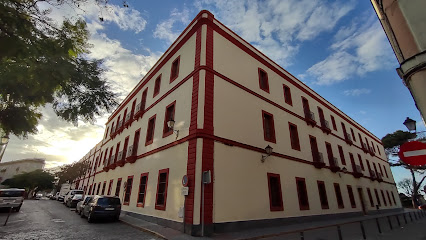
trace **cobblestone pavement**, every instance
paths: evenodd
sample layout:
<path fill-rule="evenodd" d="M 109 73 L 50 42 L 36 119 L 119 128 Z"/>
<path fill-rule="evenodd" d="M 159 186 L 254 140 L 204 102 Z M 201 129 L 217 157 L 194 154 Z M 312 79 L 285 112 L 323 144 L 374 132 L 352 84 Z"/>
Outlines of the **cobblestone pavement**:
<path fill-rule="evenodd" d="M 161 239 L 151 234 L 138 230 L 120 222 L 104 221 L 98 221 L 94 223 L 88 223 L 86 219 L 81 217 L 61 203 L 54 200 L 43 199 L 41 200 L 25 200 L 20 212 L 17 213 L 13 211 L 6 226 L 3 225 L 9 212 L 4 210 L 0 212 L 0 239 L 11 240 L 21 240 L 44 239 L 48 240 L 67 239 L 85 239 L 83 240 L 98 239 L 107 240 L 118 239 L 122 240 L 127 239 L 133 239 L 154 240 Z"/>

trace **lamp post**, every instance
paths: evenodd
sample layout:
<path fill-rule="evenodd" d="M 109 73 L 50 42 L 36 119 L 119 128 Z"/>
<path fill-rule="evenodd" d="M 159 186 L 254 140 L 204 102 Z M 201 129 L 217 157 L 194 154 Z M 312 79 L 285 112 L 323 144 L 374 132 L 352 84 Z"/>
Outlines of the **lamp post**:
<path fill-rule="evenodd" d="M 1 137 L 0 150 L 0 163 L 1 161 L 3 156 L 6 148 L 9 141 L 9 137 L 6 135 L 5 135 Z"/>
<path fill-rule="evenodd" d="M 407 117 L 403 124 L 405 125 L 410 132 L 413 131 L 414 131 L 415 134 L 416 130 L 416 121 Z"/>

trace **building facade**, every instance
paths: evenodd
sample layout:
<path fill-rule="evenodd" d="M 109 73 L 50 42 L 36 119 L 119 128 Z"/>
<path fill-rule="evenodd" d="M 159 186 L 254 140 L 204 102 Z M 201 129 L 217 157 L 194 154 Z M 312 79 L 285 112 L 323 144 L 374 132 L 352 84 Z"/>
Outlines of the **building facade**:
<path fill-rule="evenodd" d="M 426 20 L 426 14 L 423 13 L 426 6 L 426 1 L 422 0 L 371 0 L 373 6 L 392 47 L 400 65 L 397 72 L 412 95 L 416 105 L 422 116 L 424 122 L 426 114 L 426 95 L 424 94 L 426 89 L 426 30 L 425 26 Z"/>
<path fill-rule="evenodd" d="M 199 235 L 202 227 L 206 233 L 219 232 L 277 224 L 308 218 L 327 218 L 371 214 L 377 211 L 392 211 L 401 207 L 394 181 L 382 144 L 379 139 L 222 24 L 209 11 L 201 11 L 108 119 L 104 139 L 80 161 L 90 161 L 91 167 L 85 175 L 75 181 L 76 185 L 90 194 L 117 195 L 123 200 L 123 213 L 178 229 L 194 235 Z M 203 176 L 210 172 L 211 182 L 203 183 Z M 183 176 L 187 176 L 188 182 L 182 181 Z"/>
<path fill-rule="evenodd" d="M 12 161 L 4 162 L 0 163 L 0 183 L 7 179 L 11 178 L 16 175 L 21 173 L 34 171 L 39 169 L 43 169 L 45 165 L 45 159 L 39 158 L 27 158 L 29 159 L 24 159 Z M 2 185 L 0 185 L 0 188 L 5 187 Z"/>

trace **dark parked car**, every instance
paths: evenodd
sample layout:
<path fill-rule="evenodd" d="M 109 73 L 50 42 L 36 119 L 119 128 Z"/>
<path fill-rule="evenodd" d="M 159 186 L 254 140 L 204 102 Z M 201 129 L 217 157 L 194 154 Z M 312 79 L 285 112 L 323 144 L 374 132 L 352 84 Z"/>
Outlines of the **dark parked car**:
<path fill-rule="evenodd" d="M 103 196 L 94 196 L 89 202 L 82 210 L 83 214 L 82 216 L 87 218 L 88 222 L 92 222 L 96 219 L 100 219 L 111 218 L 116 221 L 118 220 L 121 212 L 121 203 L 119 197 Z"/>

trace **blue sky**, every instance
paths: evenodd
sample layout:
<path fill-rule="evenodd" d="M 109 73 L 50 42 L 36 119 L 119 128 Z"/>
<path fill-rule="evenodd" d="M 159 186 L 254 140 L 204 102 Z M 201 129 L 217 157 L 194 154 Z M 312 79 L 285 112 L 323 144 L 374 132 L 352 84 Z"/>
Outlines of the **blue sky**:
<path fill-rule="evenodd" d="M 123 6 L 123 1 L 111 0 L 105 9 L 90 3 L 82 7 L 84 11 L 74 10 L 67 6 L 53 8 L 51 15 L 53 20 L 59 22 L 65 17 L 72 19 L 82 16 L 86 19 L 91 36 L 90 43 L 94 45 L 88 58 L 104 58 L 105 75 L 123 99 L 202 8 L 212 12 L 218 20 L 226 25 L 344 112 L 380 138 L 399 129 L 406 130 L 402 123 L 408 117 L 418 120 L 418 130 L 425 129 L 410 93 L 402 83 L 395 70 L 399 65 L 372 7 L 370 1 L 339 1 L 313 0 L 229 1 L 222 0 L 174 1 L 142 1 L 132 0 L 126 1 L 128 8 Z M 56 166 L 78 160 L 102 139 L 104 127 L 108 114 L 99 117 L 95 125 L 80 122 L 78 128 L 57 118 L 48 106 L 41 111 L 45 114 L 39 126 L 39 133 L 23 140 L 12 137 L 3 160 L 7 161 L 31 157 L 46 157 L 48 167 Z M 408 176 L 408 171 L 393 169 L 396 181 Z M 99 21 L 100 16 L 104 18 L 103 22 Z M 43 9 L 51 6 L 41 5 Z"/>

